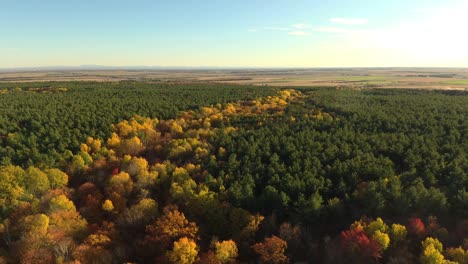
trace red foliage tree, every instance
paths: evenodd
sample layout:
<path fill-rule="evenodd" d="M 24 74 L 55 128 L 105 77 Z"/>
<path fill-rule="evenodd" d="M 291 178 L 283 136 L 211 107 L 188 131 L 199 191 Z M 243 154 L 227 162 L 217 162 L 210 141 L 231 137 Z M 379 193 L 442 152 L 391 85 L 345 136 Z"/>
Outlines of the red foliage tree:
<path fill-rule="evenodd" d="M 90 182 L 86 182 L 79 187 L 78 192 L 79 199 L 78 206 L 79 211 L 89 222 L 94 223 L 99 223 L 102 219 L 102 211 L 101 209 L 104 196 L 102 194 L 97 186 Z"/>
<path fill-rule="evenodd" d="M 116 167 L 112 169 L 111 174 L 114 175 L 118 174 L 119 173 L 119 169 L 120 168 Z"/>
<path fill-rule="evenodd" d="M 414 235 L 421 236 L 425 234 L 426 229 L 424 224 L 420 218 L 411 218 L 410 220 L 409 218 L 407 229 L 409 233 Z"/>
<path fill-rule="evenodd" d="M 360 257 L 367 259 L 368 258 L 372 258 L 376 259 L 381 257 L 382 249 L 378 241 L 374 239 L 369 237 L 363 230 L 359 229 L 353 229 L 351 230 L 343 231 L 341 234 L 342 245 L 344 249 L 351 253 L 356 254 Z"/>

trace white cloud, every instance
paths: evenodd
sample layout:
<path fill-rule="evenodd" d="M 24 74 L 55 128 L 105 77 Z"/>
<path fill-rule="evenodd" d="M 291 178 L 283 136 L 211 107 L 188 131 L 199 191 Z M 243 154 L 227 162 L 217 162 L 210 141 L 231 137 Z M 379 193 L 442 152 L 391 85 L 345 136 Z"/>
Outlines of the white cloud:
<path fill-rule="evenodd" d="M 292 25 L 293 28 L 298 29 L 303 29 L 308 27 L 308 25 L 303 23 L 300 23 Z"/>
<path fill-rule="evenodd" d="M 330 22 L 337 24 L 346 25 L 363 25 L 368 23 L 368 21 L 367 19 L 353 18 L 332 18 L 331 17 Z"/>
<path fill-rule="evenodd" d="M 259 29 L 253 28 L 248 29 L 248 32 L 268 31 L 282 31 L 287 32 L 288 35 L 295 36 L 305 36 L 310 35 L 310 32 L 305 31 L 303 30 L 309 27 L 309 25 L 308 24 L 302 23 L 298 23 L 292 25 L 288 27 L 274 27 L 268 26 L 270 27 L 264 27 Z"/>
<path fill-rule="evenodd" d="M 349 32 L 349 30 L 344 28 L 336 27 L 316 27 L 318 28 L 314 28 L 314 31 L 320 32 L 335 33 L 344 33 Z"/>
<path fill-rule="evenodd" d="M 303 31 L 291 31 L 287 34 L 289 35 L 296 36 L 306 36 L 310 35 L 310 33 Z"/>
<path fill-rule="evenodd" d="M 292 29 L 285 27 L 265 27 L 262 29 L 267 30 L 283 31 L 289 31 Z"/>
<path fill-rule="evenodd" d="M 304 48 L 294 59 L 300 61 L 309 66 L 310 58 L 314 58 L 314 61 L 321 61 L 316 65 L 325 66 L 435 66 L 467 67 L 468 57 L 468 34 L 465 34 L 468 23 L 468 17 L 465 12 L 468 8 L 468 0 L 460 0 L 460 4 L 450 4 L 442 3 L 438 6 L 427 6 L 414 11 L 409 15 L 391 19 L 380 25 L 377 21 L 372 23 L 365 19 L 357 17 L 345 18 L 336 17 L 328 19 L 328 21 L 315 21 L 322 24 L 304 26 L 292 23 L 288 26 L 282 27 L 283 31 L 276 31 L 281 35 L 306 41 L 310 39 L 306 36 L 313 36 L 316 41 L 310 43 L 314 48 L 304 44 Z M 297 50 L 291 48 L 288 52 L 296 52 Z M 265 30 L 259 27 L 259 31 Z"/>

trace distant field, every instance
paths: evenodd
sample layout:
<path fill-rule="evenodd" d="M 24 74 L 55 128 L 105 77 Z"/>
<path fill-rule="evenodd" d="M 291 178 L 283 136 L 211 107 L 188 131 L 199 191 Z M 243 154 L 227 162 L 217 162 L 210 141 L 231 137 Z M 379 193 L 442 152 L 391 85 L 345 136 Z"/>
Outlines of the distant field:
<path fill-rule="evenodd" d="M 446 83 L 444 84 L 453 85 L 467 85 L 468 87 L 468 80 L 451 80 L 443 83 Z"/>
<path fill-rule="evenodd" d="M 347 76 L 343 77 L 337 78 L 339 80 L 355 82 L 354 81 L 360 82 L 369 81 L 382 81 L 390 79 L 388 78 L 390 77 L 382 76 Z"/>
<path fill-rule="evenodd" d="M 0 82 L 25 82 L 48 81 L 104 81 L 108 82 L 127 81 L 132 81 L 156 83 L 229 83 L 247 85 L 289 86 L 298 87 L 337 87 L 370 88 L 398 88 L 468 90 L 468 69 L 405 68 L 346 68 L 344 69 L 250 69 L 216 70 L 94 70 L 40 71 L 25 71 L 21 72 L 9 71 L 0 71 Z"/>

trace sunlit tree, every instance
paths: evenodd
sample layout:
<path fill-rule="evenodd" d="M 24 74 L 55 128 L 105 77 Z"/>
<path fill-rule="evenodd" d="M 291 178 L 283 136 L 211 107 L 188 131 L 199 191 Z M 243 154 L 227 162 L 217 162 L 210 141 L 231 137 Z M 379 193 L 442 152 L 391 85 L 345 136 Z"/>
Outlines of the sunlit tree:
<path fill-rule="evenodd" d="M 171 262 L 177 264 L 191 264 L 195 262 L 197 258 L 198 252 L 198 247 L 194 240 L 184 237 L 183 237 L 178 240 L 174 242 L 172 250 L 168 252 L 168 257 Z"/>

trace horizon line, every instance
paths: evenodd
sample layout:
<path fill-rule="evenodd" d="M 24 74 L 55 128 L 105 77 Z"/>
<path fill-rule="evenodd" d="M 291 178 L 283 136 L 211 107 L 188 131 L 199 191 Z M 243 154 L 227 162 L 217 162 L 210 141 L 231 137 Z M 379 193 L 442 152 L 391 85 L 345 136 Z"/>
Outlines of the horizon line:
<path fill-rule="evenodd" d="M 58 71 L 89 70 L 89 71 L 110 70 L 237 70 L 241 69 L 246 70 L 296 70 L 319 69 L 412 69 L 468 69 L 468 67 L 450 66 L 310 66 L 312 67 L 304 66 L 118 66 L 96 65 L 61 66 L 36 66 L 14 67 L 0 67 L 0 72 L 10 72 L 33 71 L 49 71 L 53 70 Z"/>

